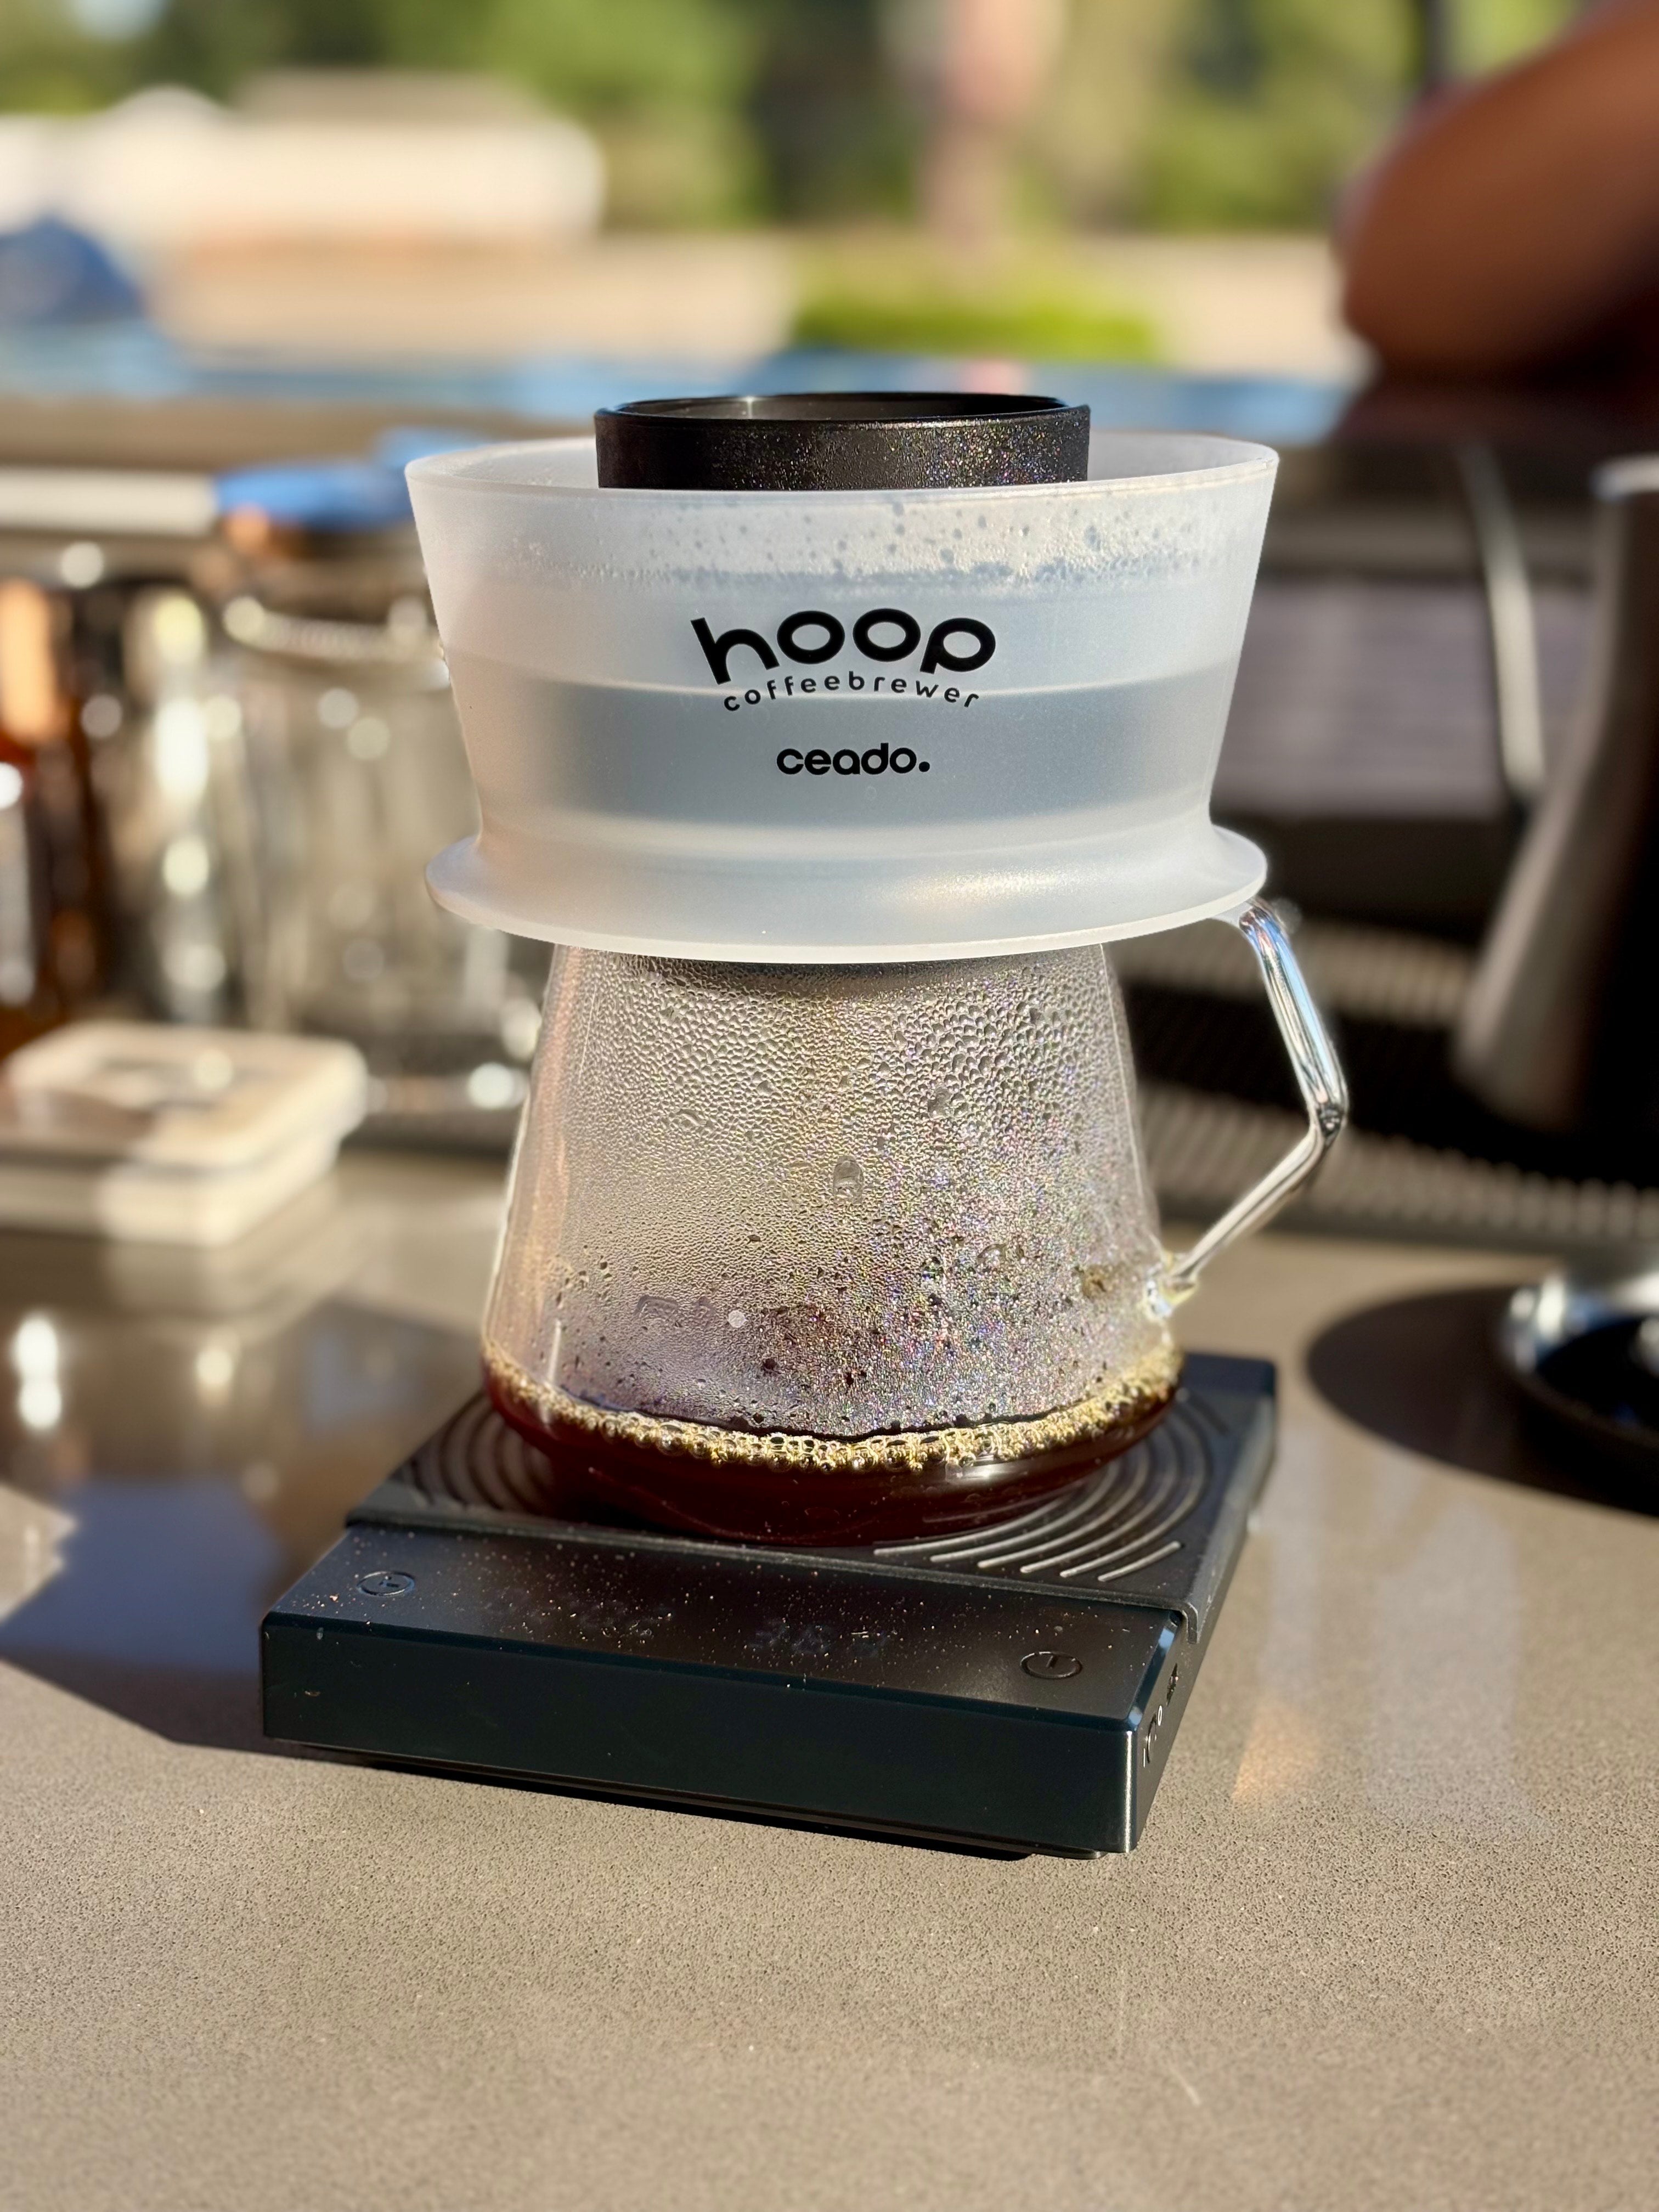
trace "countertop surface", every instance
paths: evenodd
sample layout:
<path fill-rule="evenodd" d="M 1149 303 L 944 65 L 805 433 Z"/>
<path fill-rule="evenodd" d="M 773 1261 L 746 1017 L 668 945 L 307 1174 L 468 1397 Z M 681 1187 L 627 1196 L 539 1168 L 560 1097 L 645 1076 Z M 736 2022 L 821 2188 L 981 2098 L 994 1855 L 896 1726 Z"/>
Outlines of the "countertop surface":
<path fill-rule="evenodd" d="M 1138 1851 L 1093 1863 L 1008 1860 L 277 1753 L 258 1738 L 255 1634 L 261 1609 L 333 1536 L 343 1511 L 469 1388 L 498 1185 L 489 1169 L 358 1154 L 271 1236 L 206 1264 L 40 1237 L 0 1239 L 0 2204 L 44 2212 L 488 2208 L 494 2212 L 951 2208 L 952 2212 L 1342 2212 L 1342 2208 L 1644 2208 L 1659 2196 L 1659 1520 L 1529 1444 L 1485 1352 L 1497 1291 L 1528 1272 L 1510 1258 L 1269 1236 L 1228 1257 L 1182 1318 L 1190 1344 L 1276 1358 L 1284 1410 L 1278 1461 Z"/>

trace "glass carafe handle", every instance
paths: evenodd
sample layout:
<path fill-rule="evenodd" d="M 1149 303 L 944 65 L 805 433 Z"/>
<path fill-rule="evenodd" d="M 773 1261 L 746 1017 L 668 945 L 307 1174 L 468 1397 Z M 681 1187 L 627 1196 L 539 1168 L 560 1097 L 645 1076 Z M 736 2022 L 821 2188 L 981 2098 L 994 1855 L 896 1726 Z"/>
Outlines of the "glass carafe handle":
<path fill-rule="evenodd" d="M 1217 1254 L 1264 1223 L 1312 1176 L 1344 1127 L 1348 1115 L 1348 1089 L 1330 1038 L 1313 1001 L 1282 923 L 1265 900 L 1253 899 L 1228 918 L 1241 932 L 1254 953 L 1307 1112 L 1309 1127 L 1303 1137 L 1184 1254 L 1172 1255 L 1164 1279 L 1164 1294 L 1172 1306 L 1191 1294 L 1204 1267 Z"/>

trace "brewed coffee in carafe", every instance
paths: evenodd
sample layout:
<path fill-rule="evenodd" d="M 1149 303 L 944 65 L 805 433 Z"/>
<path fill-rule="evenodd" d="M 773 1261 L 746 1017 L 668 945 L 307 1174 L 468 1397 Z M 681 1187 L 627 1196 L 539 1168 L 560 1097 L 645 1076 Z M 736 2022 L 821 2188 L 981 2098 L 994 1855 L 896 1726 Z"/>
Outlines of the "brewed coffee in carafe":
<path fill-rule="evenodd" d="M 459 913 L 550 939 L 556 950 L 484 1328 L 485 1376 L 500 1411 L 592 1490 L 659 1524 L 756 1540 L 853 1541 L 968 1525 L 1069 1482 L 1146 1432 L 1178 1388 L 1170 1314 L 1210 1253 L 1267 1215 L 1316 1163 L 1343 1118 L 1342 1082 L 1281 930 L 1260 901 L 1261 855 L 1208 821 L 1207 799 L 1271 488 L 1272 455 L 1212 439 L 1087 437 L 1086 412 L 1049 402 L 842 397 L 648 404 L 601 417 L 599 438 L 418 462 L 410 483 L 483 818 L 480 835 L 433 863 L 434 891 Z M 1111 939 L 1212 915 L 1234 920 L 1257 952 L 1310 1112 L 1303 1143 L 1184 1258 L 1165 1253 L 1143 1162 Z M 1139 713 L 1146 697 L 1182 702 L 1173 736 Z"/>

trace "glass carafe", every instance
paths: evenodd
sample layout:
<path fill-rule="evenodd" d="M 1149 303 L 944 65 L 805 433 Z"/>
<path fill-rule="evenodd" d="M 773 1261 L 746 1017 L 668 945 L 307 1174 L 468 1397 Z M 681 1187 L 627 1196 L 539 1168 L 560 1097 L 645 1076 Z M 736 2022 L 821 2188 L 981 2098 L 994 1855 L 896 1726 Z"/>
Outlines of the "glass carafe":
<path fill-rule="evenodd" d="M 556 952 L 484 1333 L 485 1368 L 497 1407 L 537 1442 L 584 1461 L 590 1486 L 653 1520 L 714 1534 L 842 1540 L 951 1526 L 1051 1489 L 1141 1436 L 1169 1403 L 1180 1369 L 1168 1317 L 1193 1266 L 1166 1256 L 1142 1159 L 1121 1000 L 1107 951 L 1088 946 L 1004 958 L 851 969 L 733 965 L 572 950 Z"/>

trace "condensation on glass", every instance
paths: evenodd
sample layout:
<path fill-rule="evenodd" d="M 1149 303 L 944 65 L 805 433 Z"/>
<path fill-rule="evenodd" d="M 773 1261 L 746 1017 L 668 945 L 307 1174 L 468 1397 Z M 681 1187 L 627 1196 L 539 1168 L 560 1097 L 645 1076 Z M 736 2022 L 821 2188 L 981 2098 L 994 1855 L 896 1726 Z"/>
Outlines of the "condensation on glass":
<path fill-rule="evenodd" d="M 1121 997 L 1106 952 L 1089 947 L 985 961 L 860 969 L 763 968 L 574 951 L 556 954 L 485 1331 L 486 1367 L 499 1404 L 532 1433 L 597 1451 L 613 1486 L 636 1492 L 655 1515 L 714 1528 L 739 1516 L 757 1480 L 771 1484 L 783 1519 L 858 1512 L 860 1486 L 903 1520 L 983 1511 L 987 1493 L 1063 1480 L 1070 1447 L 1128 1440 L 1162 1410 L 1178 1366 L 1158 1290 L 1164 1256 L 1139 1149 Z"/>

